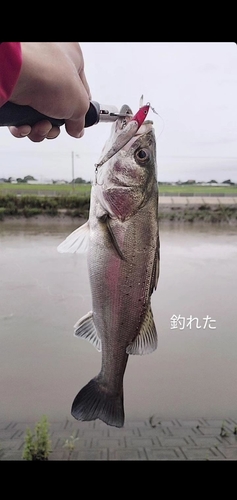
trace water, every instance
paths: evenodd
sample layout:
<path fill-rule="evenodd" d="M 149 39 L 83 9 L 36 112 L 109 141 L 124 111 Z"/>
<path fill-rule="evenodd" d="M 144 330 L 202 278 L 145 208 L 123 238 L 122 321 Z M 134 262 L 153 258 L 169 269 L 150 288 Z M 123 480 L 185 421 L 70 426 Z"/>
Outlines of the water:
<path fill-rule="evenodd" d="M 197 228 L 178 228 L 171 224 L 160 229 L 161 243 L 161 271 L 157 290 L 152 297 L 152 306 L 159 339 L 157 352 L 144 356 L 131 356 L 127 366 L 124 383 L 126 419 L 147 418 L 155 414 L 162 418 L 196 418 L 200 417 L 219 418 L 236 417 L 237 405 L 237 306 L 237 229 L 219 229 L 209 226 Z M 50 420 L 69 417 L 72 402 L 79 389 L 99 372 L 101 356 L 89 343 L 73 336 L 73 326 L 78 319 L 91 309 L 91 300 L 85 255 L 57 254 L 56 247 L 76 226 L 34 226 L 29 222 L 24 226 L 0 225 L 0 419 L 14 420 L 37 419 L 46 414 Z M 196 318 L 189 329 L 188 323 L 191 317 Z"/>

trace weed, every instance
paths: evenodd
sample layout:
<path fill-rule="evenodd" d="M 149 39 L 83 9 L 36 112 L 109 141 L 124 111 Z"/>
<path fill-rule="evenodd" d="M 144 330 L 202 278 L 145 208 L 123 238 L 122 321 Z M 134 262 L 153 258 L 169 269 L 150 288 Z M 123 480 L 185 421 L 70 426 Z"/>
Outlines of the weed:
<path fill-rule="evenodd" d="M 229 435 L 229 434 L 226 430 L 224 424 L 224 422 L 223 422 L 221 427 L 220 434 L 221 437 L 228 437 Z"/>
<path fill-rule="evenodd" d="M 0 220 L 3 220 L 4 219 L 5 209 L 4 207 L 0 207 Z"/>
<path fill-rule="evenodd" d="M 48 431 L 49 426 L 47 417 L 43 415 L 40 421 L 36 423 L 35 428 L 33 433 L 29 427 L 26 432 L 25 439 L 25 444 L 23 452 L 22 458 L 28 461 L 47 461 L 51 452 L 51 443 L 49 433 L 49 429 Z"/>
<path fill-rule="evenodd" d="M 71 435 L 65 442 L 63 446 L 65 448 L 67 448 L 68 452 L 68 459 L 69 461 L 71 457 L 73 452 L 75 449 L 75 442 L 80 438 L 73 436 L 75 435 Z"/>

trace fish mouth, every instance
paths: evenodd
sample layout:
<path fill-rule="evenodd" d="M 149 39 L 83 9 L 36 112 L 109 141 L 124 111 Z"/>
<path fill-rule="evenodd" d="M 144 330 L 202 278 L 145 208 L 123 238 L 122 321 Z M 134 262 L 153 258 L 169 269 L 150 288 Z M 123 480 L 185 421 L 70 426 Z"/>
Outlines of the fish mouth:
<path fill-rule="evenodd" d="M 132 119 L 133 113 L 130 107 L 126 104 L 124 104 L 121 108 L 119 113 L 123 115 L 129 114 L 128 115 L 127 117 L 120 117 L 116 120 L 116 124 L 115 131 L 118 132 L 119 130 L 123 130 L 123 129 Z"/>
<path fill-rule="evenodd" d="M 120 110 L 120 114 L 127 114 L 127 113 L 131 115 L 132 113 L 133 115 L 133 113 L 129 105 L 125 104 L 123 105 L 122 106 Z"/>
<path fill-rule="evenodd" d="M 146 120 L 141 126 L 136 133 L 128 142 L 122 149 L 122 151 L 129 151 L 129 150 L 138 139 L 139 138 L 146 135 L 152 130 L 153 126 L 153 121 L 149 120 Z"/>
<path fill-rule="evenodd" d="M 139 135 L 144 135 L 150 131 L 152 127 L 154 122 L 151 120 L 147 120 L 143 122 L 143 123 L 138 130 L 134 137 L 141 136 Z"/>

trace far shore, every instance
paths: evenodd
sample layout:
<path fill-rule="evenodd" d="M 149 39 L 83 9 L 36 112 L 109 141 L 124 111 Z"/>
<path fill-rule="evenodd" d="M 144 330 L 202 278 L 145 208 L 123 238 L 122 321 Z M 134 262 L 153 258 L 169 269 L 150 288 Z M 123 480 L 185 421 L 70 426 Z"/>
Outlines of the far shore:
<path fill-rule="evenodd" d="M 237 226 L 237 204 L 207 204 L 203 199 L 203 203 L 184 203 L 184 200 L 179 204 L 176 198 L 175 202 L 169 203 L 159 203 L 159 224 L 183 224 L 187 225 L 202 224 L 208 224 L 226 226 Z M 69 210 L 60 209 L 56 214 L 52 215 L 42 213 L 26 217 L 24 214 L 16 216 L 5 215 L 0 221 L 0 227 L 6 225 L 19 226 L 23 228 L 31 225 L 40 226 L 54 225 L 58 228 L 68 225 L 77 227 L 85 223 L 87 219 L 88 212 L 82 216 L 75 215 L 71 215 Z"/>
<path fill-rule="evenodd" d="M 35 225 L 55 224 L 57 226 L 74 225 L 77 227 L 85 222 L 89 215 L 90 199 L 89 192 L 85 197 L 85 193 L 75 196 L 40 196 L 32 194 L 31 196 L 23 196 L 12 195 L 2 196 L 0 203 L 0 224 L 18 224 L 22 226 L 30 224 L 30 221 Z M 237 226 L 237 196 L 216 192 L 214 196 L 208 196 L 204 194 L 181 195 L 169 194 L 159 196 L 159 219 L 160 223 L 199 224 L 211 224 L 233 226 Z"/>

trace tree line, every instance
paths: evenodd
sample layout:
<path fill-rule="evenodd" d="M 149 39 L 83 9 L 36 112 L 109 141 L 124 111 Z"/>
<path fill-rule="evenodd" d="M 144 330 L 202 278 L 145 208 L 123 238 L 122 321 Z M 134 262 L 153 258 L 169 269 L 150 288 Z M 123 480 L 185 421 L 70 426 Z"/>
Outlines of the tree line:
<path fill-rule="evenodd" d="M 11 183 L 13 179 L 17 181 L 17 183 L 26 183 L 29 181 L 36 181 L 38 180 L 33 177 L 34 176 L 28 175 L 22 178 L 19 177 L 15 179 L 16 178 L 11 177 L 7 178 L 1 178 L 0 182 L 2 182 Z M 90 181 L 87 181 L 80 177 L 78 177 L 70 181 L 65 181 L 67 180 L 63 181 L 68 184 L 90 184 Z M 52 180 L 53 184 L 57 183 L 59 181 L 57 180 Z"/>

